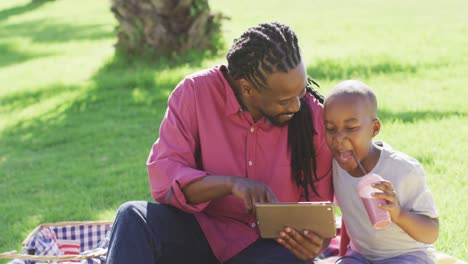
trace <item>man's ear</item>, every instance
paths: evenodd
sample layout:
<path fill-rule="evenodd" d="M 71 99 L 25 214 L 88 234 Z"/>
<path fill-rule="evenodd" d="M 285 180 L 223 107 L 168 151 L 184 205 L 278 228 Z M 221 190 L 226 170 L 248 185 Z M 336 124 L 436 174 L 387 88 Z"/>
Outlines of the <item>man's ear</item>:
<path fill-rule="evenodd" d="M 252 96 L 252 95 L 255 90 L 255 89 L 251 84 L 250 82 L 243 78 L 241 80 L 240 78 L 240 83 L 241 93 L 245 96 L 249 97 Z"/>
<path fill-rule="evenodd" d="M 380 132 L 381 124 L 380 120 L 379 118 L 375 118 L 373 121 L 373 123 L 372 127 L 373 131 L 372 136 L 375 137 Z"/>

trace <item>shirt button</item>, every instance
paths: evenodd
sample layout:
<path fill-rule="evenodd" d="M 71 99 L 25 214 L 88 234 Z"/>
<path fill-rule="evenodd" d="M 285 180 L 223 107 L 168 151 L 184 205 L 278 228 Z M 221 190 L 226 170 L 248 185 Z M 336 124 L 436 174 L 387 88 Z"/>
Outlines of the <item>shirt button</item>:
<path fill-rule="evenodd" d="M 252 132 L 254 132 L 254 128 L 252 126 L 250 129 L 250 132 L 254 133 Z"/>
<path fill-rule="evenodd" d="M 253 162 L 252 164 L 252 161 L 250 161 L 248 162 L 249 166 L 252 166 Z"/>
<path fill-rule="evenodd" d="M 254 228 L 256 227 L 256 224 L 255 223 L 251 223 L 251 227 Z"/>

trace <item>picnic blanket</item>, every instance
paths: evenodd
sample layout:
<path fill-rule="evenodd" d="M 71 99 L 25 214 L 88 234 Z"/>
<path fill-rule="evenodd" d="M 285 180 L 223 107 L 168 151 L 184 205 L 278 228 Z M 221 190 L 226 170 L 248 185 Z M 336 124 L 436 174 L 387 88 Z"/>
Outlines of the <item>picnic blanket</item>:
<path fill-rule="evenodd" d="M 102 221 L 95 222 L 63 222 L 41 225 L 32 231 L 22 243 L 22 254 L 18 254 L 13 251 L 0 254 L 0 258 L 14 259 L 7 264 L 35 264 L 50 263 L 73 264 L 79 263 L 84 264 L 104 264 L 106 260 L 106 256 L 112 222 Z M 339 258 L 340 250 L 340 245 L 342 236 L 340 224 L 337 222 L 337 236 L 332 239 L 328 247 L 319 257 L 315 263 L 318 264 L 332 264 Z M 436 264 L 462 264 L 466 262 L 442 253 L 436 253 Z M 346 240 L 346 233 L 344 237 Z"/>
<path fill-rule="evenodd" d="M 32 231 L 22 243 L 22 253 L 17 255 L 16 251 L 8 252 L 0 254 L 0 258 L 7 258 L 14 259 L 8 264 L 29 264 L 52 263 L 61 263 L 66 264 L 70 263 L 77 264 L 75 263 L 100 264 L 105 263 L 105 257 L 107 250 L 112 223 L 108 221 L 88 221 L 84 222 L 61 222 L 41 225 Z"/>
<path fill-rule="evenodd" d="M 7 264 L 35 264 L 50 263 L 73 264 L 79 263 L 84 264 L 104 264 L 106 260 L 106 256 L 112 222 L 60 222 L 53 224 L 44 224 L 33 230 L 23 243 L 23 254 L 19 255 L 14 252 L 7 252 L 4 257 L 11 253 L 10 257 L 19 256 L 21 257 L 14 259 Z M 333 263 L 339 254 L 340 240 L 340 228 L 338 227 L 337 232 L 337 236 L 331 240 L 329 247 L 321 254 L 317 263 L 322 264 Z"/>

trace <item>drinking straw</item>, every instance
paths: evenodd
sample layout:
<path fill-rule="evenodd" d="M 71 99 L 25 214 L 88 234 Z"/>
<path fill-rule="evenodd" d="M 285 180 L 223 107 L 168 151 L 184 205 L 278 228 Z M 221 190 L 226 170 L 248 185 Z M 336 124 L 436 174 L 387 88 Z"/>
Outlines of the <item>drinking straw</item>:
<path fill-rule="evenodd" d="M 363 173 L 364 175 L 367 174 L 365 170 L 360 162 L 357 158 L 357 157 L 354 152 L 353 150 L 352 155 L 355 161 L 356 162 Z"/>

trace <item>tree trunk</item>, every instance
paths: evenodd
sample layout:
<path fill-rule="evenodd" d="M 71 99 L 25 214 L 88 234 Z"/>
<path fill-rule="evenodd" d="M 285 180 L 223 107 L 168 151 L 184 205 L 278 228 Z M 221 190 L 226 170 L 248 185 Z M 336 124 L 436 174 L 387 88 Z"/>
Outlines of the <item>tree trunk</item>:
<path fill-rule="evenodd" d="M 208 49 L 216 50 L 222 45 L 220 28 L 220 22 L 223 17 L 221 14 L 212 14 L 208 5 L 208 0 L 112 0 L 112 5 L 111 9 L 120 24 L 117 27 L 118 40 L 116 48 L 132 55 L 152 55 L 169 57 L 182 54 L 191 49 L 203 50 Z"/>

